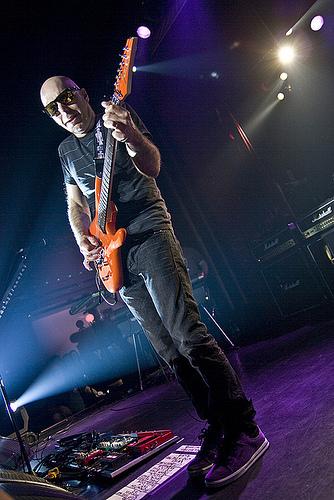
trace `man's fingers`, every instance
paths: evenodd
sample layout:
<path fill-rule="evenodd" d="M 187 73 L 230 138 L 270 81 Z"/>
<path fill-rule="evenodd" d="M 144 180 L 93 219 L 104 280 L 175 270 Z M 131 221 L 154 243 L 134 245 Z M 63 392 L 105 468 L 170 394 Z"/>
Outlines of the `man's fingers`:
<path fill-rule="evenodd" d="M 84 258 L 83 263 L 84 267 L 89 271 L 92 271 L 92 268 L 90 266 L 90 262 L 85 259 Z"/>
<path fill-rule="evenodd" d="M 112 136 L 118 141 L 123 142 L 127 142 L 127 139 L 125 134 L 119 130 L 113 130 L 112 132 Z"/>
<path fill-rule="evenodd" d="M 104 101 L 100 104 L 105 108 L 106 112 L 104 113 L 108 115 L 113 115 L 116 117 L 124 117 L 128 115 L 128 111 L 122 107 L 118 105 L 114 104 L 110 101 Z"/>
<path fill-rule="evenodd" d="M 124 109 L 114 105 L 110 106 L 106 106 L 105 108 L 105 112 L 102 117 L 104 122 L 105 126 L 110 127 L 116 127 L 124 125 L 127 125 L 129 120 L 129 115 L 128 111 Z"/>
<path fill-rule="evenodd" d="M 83 264 L 86 269 L 90 271 L 92 270 L 91 263 L 100 259 L 101 259 L 102 255 L 102 249 L 97 250 L 99 251 L 94 250 L 89 252 L 85 251 L 84 253 L 84 257 Z"/>
<path fill-rule="evenodd" d="M 98 247 L 100 248 L 95 248 L 91 250 L 88 251 L 86 250 L 83 252 L 86 259 L 87 260 L 91 261 L 92 260 L 96 260 L 101 257 L 102 247 Z"/>
<path fill-rule="evenodd" d="M 111 106 L 113 105 L 112 101 L 108 100 L 110 101 L 102 101 L 101 104 L 104 108 L 108 108 L 106 107 Z"/>
<path fill-rule="evenodd" d="M 88 241 L 96 247 L 100 247 L 101 245 L 100 241 L 94 236 L 92 235 L 88 235 L 87 237 Z"/>
<path fill-rule="evenodd" d="M 92 270 L 91 266 L 91 262 L 99 260 L 101 257 L 102 252 L 102 248 L 101 244 L 98 239 L 91 235 L 89 235 L 83 243 L 80 250 L 84 257 L 83 264 L 86 269 L 90 271 Z"/>

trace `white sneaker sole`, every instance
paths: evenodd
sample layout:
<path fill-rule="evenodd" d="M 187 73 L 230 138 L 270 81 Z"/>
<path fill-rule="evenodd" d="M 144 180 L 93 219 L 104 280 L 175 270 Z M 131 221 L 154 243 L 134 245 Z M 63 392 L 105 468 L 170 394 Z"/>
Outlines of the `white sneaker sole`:
<path fill-rule="evenodd" d="M 188 470 L 188 475 L 191 477 L 200 477 L 206 475 L 206 474 L 211 468 L 214 464 L 212 463 L 213 464 L 209 464 L 206 467 L 192 472 Z"/>
<path fill-rule="evenodd" d="M 269 442 L 265 437 L 265 440 L 261 446 L 253 455 L 245 465 L 230 475 L 218 480 L 214 481 L 205 481 L 206 486 L 209 488 L 214 488 L 229 484 L 243 475 L 258 459 L 262 456 L 269 446 Z"/>

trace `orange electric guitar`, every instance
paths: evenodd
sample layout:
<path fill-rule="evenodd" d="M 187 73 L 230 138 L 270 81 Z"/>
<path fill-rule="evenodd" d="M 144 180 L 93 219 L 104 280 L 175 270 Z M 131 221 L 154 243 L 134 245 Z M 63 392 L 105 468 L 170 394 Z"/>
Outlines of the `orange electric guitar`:
<path fill-rule="evenodd" d="M 117 208 L 111 198 L 112 192 L 112 185 L 117 149 L 117 142 L 112 135 L 112 129 L 107 130 L 105 153 L 102 178 L 96 176 L 95 187 L 95 201 L 96 213 L 94 218 L 90 225 L 90 233 L 100 240 L 103 248 L 101 260 L 97 262 L 96 266 L 101 280 L 106 289 L 110 292 L 115 293 L 121 288 L 123 279 L 121 255 L 121 249 L 126 237 L 126 230 L 123 228 L 116 229 L 116 222 Z M 114 104 L 121 104 L 131 92 L 132 71 L 136 49 L 137 42 L 137 38 L 133 37 L 127 39 L 117 74 L 114 93 L 111 99 Z"/>

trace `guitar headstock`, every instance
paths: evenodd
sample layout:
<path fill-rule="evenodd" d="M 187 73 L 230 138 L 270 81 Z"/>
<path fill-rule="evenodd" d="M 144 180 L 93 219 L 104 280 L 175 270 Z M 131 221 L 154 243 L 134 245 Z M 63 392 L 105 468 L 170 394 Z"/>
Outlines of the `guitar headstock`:
<path fill-rule="evenodd" d="M 127 39 L 123 52 L 121 56 L 121 60 L 117 74 L 115 84 L 114 96 L 118 101 L 122 102 L 131 92 L 132 77 L 134 61 L 137 45 L 138 37 L 132 37 Z"/>

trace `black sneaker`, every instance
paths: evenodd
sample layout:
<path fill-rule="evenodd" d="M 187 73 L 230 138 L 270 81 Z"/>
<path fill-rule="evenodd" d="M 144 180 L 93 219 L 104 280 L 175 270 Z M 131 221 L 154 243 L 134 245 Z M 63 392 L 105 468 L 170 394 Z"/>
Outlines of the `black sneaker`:
<path fill-rule="evenodd" d="M 221 427 L 209 425 L 207 429 L 203 429 L 200 435 L 199 434 L 199 439 L 202 441 L 200 449 L 193 460 L 190 463 L 187 468 L 189 475 L 193 477 L 198 476 L 204 475 L 210 470 L 214 463 L 217 456 L 218 450 L 220 446 L 221 441 L 223 432 Z"/>

